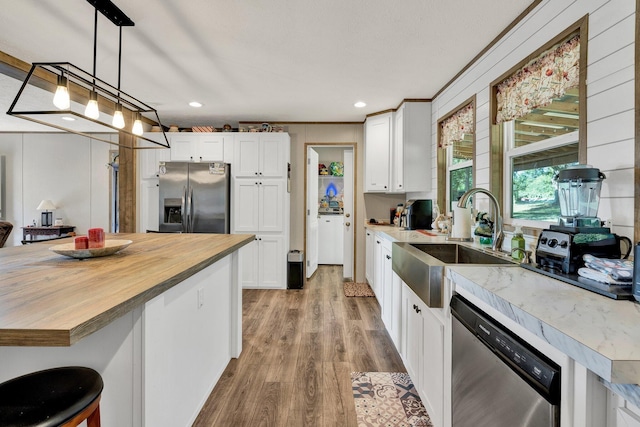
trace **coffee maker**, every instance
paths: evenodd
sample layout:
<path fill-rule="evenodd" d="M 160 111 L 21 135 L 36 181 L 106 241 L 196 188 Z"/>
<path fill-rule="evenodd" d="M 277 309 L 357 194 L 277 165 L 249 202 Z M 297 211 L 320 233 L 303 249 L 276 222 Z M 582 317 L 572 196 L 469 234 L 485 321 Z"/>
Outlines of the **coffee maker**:
<path fill-rule="evenodd" d="M 431 199 L 411 199 L 406 202 L 403 213 L 404 219 L 405 229 L 410 230 L 422 229 L 430 231 L 433 220 L 433 204 Z"/>

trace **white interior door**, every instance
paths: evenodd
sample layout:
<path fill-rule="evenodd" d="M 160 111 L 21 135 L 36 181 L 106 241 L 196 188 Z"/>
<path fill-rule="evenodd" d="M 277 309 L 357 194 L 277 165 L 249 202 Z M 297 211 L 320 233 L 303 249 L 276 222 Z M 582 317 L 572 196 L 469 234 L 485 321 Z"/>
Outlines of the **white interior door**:
<path fill-rule="evenodd" d="M 354 219 L 353 215 L 354 209 L 354 161 L 353 157 L 354 153 L 352 148 L 344 149 L 344 189 L 343 206 L 344 210 L 343 245 L 343 277 L 346 279 L 351 279 L 355 280 L 354 271 Z"/>
<path fill-rule="evenodd" d="M 310 278 L 316 270 L 318 265 L 318 249 L 319 245 L 318 220 L 318 170 L 319 156 L 317 151 L 308 146 L 307 157 L 307 217 L 306 221 L 307 225 L 306 262 L 306 277 Z"/>

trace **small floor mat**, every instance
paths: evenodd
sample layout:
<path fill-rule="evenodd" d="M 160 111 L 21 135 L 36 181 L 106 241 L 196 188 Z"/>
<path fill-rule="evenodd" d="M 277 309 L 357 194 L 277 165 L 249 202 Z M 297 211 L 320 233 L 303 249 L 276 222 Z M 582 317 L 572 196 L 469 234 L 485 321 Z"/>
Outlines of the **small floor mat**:
<path fill-rule="evenodd" d="M 375 294 L 371 288 L 367 283 L 345 282 L 344 285 L 344 293 L 346 297 L 374 297 Z"/>
<path fill-rule="evenodd" d="M 433 427 L 429 416 L 408 374 L 404 373 L 382 372 L 351 372 L 352 388 L 359 427 Z"/>

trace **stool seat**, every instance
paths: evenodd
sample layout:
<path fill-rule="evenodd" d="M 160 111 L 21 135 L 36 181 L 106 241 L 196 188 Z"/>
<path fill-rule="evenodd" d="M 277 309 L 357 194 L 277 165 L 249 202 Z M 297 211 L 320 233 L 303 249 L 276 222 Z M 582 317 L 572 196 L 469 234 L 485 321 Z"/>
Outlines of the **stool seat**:
<path fill-rule="evenodd" d="M 92 369 L 84 367 L 60 367 L 32 373 L 6 381 L 0 385 L 0 426 L 23 427 L 51 427 L 63 425 L 81 413 L 97 400 L 97 407 L 103 388 L 103 382 L 99 373 Z"/>

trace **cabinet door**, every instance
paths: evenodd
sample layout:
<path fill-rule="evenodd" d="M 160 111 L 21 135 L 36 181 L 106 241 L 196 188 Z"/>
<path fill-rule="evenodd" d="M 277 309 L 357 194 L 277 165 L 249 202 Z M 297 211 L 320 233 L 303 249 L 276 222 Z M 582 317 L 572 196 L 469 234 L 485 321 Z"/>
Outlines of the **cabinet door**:
<path fill-rule="evenodd" d="M 224 140 L 225 136 L 221 134 L 211 133 L 206 133 L 201 135 L 197 135 L 197 142 L 195 152 L 195 161 L 224 161 Z"/>
<path fill-rule="evenodd" d="M 194 144 L 192 134 L 173 133 L 169 136 L 171 148 L 171 161 L 192 161 L 193 159 Z"/>
<path fill-rule="evenodd" d="M 240 271 L 241 286 L 244 288 L 256 288 L 259 284 L 259 241 L 257 239 L 239 249 L 241 252 L 242 264 Z"/>
<path fill-rule="evenodd" d="M 259 151 L 260 141 L 260 137 L 258 133 L 239 133 L 234 144 L 234 160 L 235 164 L 232 167 L 232 174 L 237 177 L 257 177 L 259 169 L 259 161 L 260 155 Z"/>
<path fill-rule="evenodd" d="M 285 155 L 284 150 L 286 149 L 283 137 L 284 134 L 272 133 L 261 134 L 260 141 L 260 147 L 261 153 L 259 161 L 259 165 L 258 174 L 264 177 L 284 177 L 285 173 Z"/>
<path fill-rule="evenodd" d="M 392 283 L 391 287 L 392 291 L 391 302 L 391 329 L 390 334 L 398 352 L 401 352 L 401 334 L 403 325 L 402 324 L 402 280 L 396 273 L 392 271 Z"/>
<path fill-rule="evenodd" d="M 419 392 L 434 425 L 443 425 L 444 397 L 444 326 L 441 322 L 431 311 L 428 307 L 424 306 L 422 311 L 423 319 L 423 336 L 422 341 L 423 345 L 422 354 L 423 372 Z"/>
<path fill-rule="evenodd" d="M 366 279 L 373 288 L 374 274 L 374 261 L 375 249 L 374 251 L 375 243 L 375 237 L 374 232 L 366 229 L 366 246 L 365 250 L 366 256 L 365 263 Z"/>
<path fill-rule="evenodd" d="M 391 252 L 387 245 L 383 243 L 381 256 L 382 260 L 382 269 L 381 273 L 382 277 L 381 285 L 382 291 L 382 304 L 381 302 L 382 319 L 389 333 L 392 334 L 392 294 L 393 296 L 392 283 L 393 279 L 392 271 Z"/>
<path fill-rule="evenodd" d="M 384 192 L 390 190 L 389 181 L 390 154 L 391 134 L 391 114 L 385 114 L 367 119 L 366 125 L 365 146 L 365 191 L 380 191 Z"/>
<path fill-rule="evenodd" d="M 406 367 L 418 392 L 422 390 L 423 366 L 423 339 L 424 335 L 423 316 L 423 307 L 420 301 L 411 290 L 407 287 L 409 295 L 405 300 L 406 305 L 405 310 L 407 322 L 406 325 Z"/>
<path fill-rule="evenodd" d="M 140 224 L 138 232 L 144 233 L 148 230 L 155 231 L 159 231 L 159 195 L 158 178 L 153 179 L 146 179 L 142 180 L 140 186 L 141 190 L 140 211 Z"/>
<path fill-rule="evenodd" d="M 372 288 L 375 294 L 379 304 L 382 304 L 381 283 L 383 279 L 382 276 L 382 250 L 381 239 L 376 235 L 374 238 L 375 243 L 374 248 L 374 271 L 373 284 Z"/>
<path fill-rule="evenodd" d="M 391 186 L 392 192 L 404 192 L 404 155 L 403 151 L 404 143 L 403 139 L 404 123 L 404 104 L 396 112 L 394 118 L 394 130 L 393 149 L 391 173 Z"/>
<path fill-rule="evenodd" d="M 281 232 L 284 228 L 284 214 L 283 210 L 284 202 L 284 182 L 281 180 L 263 180 L 258 181 L 259 193 L 259 200 L 258 205 L 259 209 L 258 224 L 260 232 Z"/>
<path fill-rule="evenodd" d="M 285 264 L 286 266 L 283 236 L 258 235 L 259 251 L 259 270 L 260 274 L 259 281 L 259 287 L 272 288 L 285 288 Z"/>
<path fill-rule="evenodd" d="M 234 224 L 234 232 L 238 233 L 247 232 L 255 232 L 259 230 L 259 185 L 257 180 L 253 179 L 235 179 L 234 186 L 233 208 Z"/>

